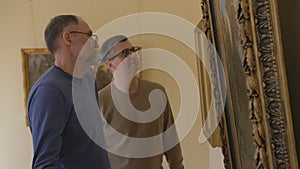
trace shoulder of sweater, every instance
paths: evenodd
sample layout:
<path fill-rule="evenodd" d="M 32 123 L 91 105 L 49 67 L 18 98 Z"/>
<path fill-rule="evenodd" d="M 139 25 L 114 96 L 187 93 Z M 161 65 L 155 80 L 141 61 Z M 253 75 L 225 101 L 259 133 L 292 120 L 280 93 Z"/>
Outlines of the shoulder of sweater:
<path fill-rule="evenodd" d="M 104 87 L 100 90 L 98 91 L 98 95 L 101 96 L 105 94 L 108 94 L 108 91 L 110 94 L 111 88 L 112 83 L 110 83 Z"/>
<path fill-rule="evenodd" d="M 153 88 L 165 90 L 164 86 L 159 83 L 148 80 L 143 79 L 139 78 L 139 81 L 141 85 L 144 85 L 151 86 L 151 88 Z"/>

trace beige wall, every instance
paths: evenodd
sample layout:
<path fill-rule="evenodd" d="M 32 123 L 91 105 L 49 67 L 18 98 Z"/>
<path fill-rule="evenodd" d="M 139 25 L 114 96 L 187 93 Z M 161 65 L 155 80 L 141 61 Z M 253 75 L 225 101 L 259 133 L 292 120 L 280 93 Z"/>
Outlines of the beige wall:
<path fill-rule="evenodd" d="M 49 0 L 45 1 L 37 0 L 7 0 L 2 2 L 0 8 L 0 24 L 1 22 L 0 41 L 1 49 L 0 53 L 1 60 L 0 73 L 2 78 L 0 90 L 1 94 L 0 99 L 1 116 L 0 125 L 1 134 L 0 139 L 0 168 L 13 169 L 23 169 L 30 168 L 33 153 L 30 133 L 28 128 L 25 127 L 24 122 L 23 95 L 21 61 L 20 48 L 37 48 L 46 47 L 43 38 L 43 33 L 45 26 L 51 17 L 58 14 L 72 13 L 80 16 L 86 20 L 95 31 L 111 21 L 125 15 L 141 12 L 163 12 L 173 14 L 185 19 L 195 25 L 198 23 L 201 17 L 200 8 L 200 0 L 191 0 L 187 1 L 179 0 L 132 0 L 128 1 L 106 0 L 88 0 L 84 1 L 80 0 Z M 183 149 L 185 157 L 186 168 L 191 169 L 202 167 L 203 168 L 209 168 L 209 148 L 208 144 L 201 144 L 197 143 L 198 136 L 200 132 L 200 125 L 198 122 L 188 136 L 183 142 Z M 175 42 L 165 38 L 155 37 L 137 41 L 147 47 L 163 47 L 171 49 L 178 55 L 191 67 L 192 71 L 196 74 L 196 62 L 192 52 Z M 161 81 L 166 86 L 171 98 L 172 106 L 178 110 L 178 93 L 171 91 L 177 87 L 172 84 L 172 78 L 166 78 L 164 74 L 159 78 L 153 79 L 156 75 L 148 72 L 144 76 L 157 81 Z M 188 55 L 192 57 L 183 57 Z"/>

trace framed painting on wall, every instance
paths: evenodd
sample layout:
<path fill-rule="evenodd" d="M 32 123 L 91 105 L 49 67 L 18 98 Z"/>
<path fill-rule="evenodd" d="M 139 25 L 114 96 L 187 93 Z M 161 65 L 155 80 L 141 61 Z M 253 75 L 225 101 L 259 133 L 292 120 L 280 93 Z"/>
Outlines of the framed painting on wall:
<path fill-rule="evenodd" d="M 22 66 L 23 82 L 24 98 L 24 102 L 25 116 L 26 114 L 25 120 L 26 126 L 28 126 L 27 115 L 27 103 L 28 95 L 30 90 L 33 85 L 44 72 L 54 64 L 54 57 L 47 49 L 43 48 L 28 48 L 24 49 L 21 49 L 22 57 Z"/>
<path fill-rule="evenodd" d="M 289 105 L 287 83 L 279 22 L 277 4 L 277 0 L 255 0 L 251 1 L 243 0 L 201 0 L 201 6 L 203 14 L 198 27 L 212 43 L 218 52 L 223 64 L 225 71 L 227 91 L 224 120 L 224 127 L 220 134 L 226 136 L 222 143 L 223 155 L 225 156 L 224 163 L 225 168 L 229 169 L 233 168 L 238 169 L 251 168 L 266 169 L 285 168 L 298 169 L 298 164 L 297 160 L 291 112 Z"/>

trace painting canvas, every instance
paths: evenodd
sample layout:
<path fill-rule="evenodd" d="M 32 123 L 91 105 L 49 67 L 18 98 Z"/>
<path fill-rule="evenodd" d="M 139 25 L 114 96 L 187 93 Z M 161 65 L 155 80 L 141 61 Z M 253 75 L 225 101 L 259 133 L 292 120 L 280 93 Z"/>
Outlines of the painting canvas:
<path fill-rule="evenodd" d="M 241 166 L 241 168 L 255 168 L 255 158 L 254 160 L 255 148 L 252 136 L 252 124 L 249 119 L 248 100 L 248 96 L 246 82 L 247 78 L 244 72 L 243 62 L 244 56 L 244 47 L 241 43 L 241 28 L 238 17 L 239 12 L 238 10 L 240 3 L 239 1 L 229 0 L 210 0 L 211 5 L 214 9 L 214 16 L 212 14 L 215 43 L 216 48 L 220 56 L 226 73 L 228 90 L 227 102 L 229 106 L 225 108 L 227 127 L 231 132 L 228 134 L 231 141 L 229 145 L 232 151 L 232 157 L 240 157 L 239 159 L 231 158 L 231 160 L 235 160 L 235 166 Z"/>

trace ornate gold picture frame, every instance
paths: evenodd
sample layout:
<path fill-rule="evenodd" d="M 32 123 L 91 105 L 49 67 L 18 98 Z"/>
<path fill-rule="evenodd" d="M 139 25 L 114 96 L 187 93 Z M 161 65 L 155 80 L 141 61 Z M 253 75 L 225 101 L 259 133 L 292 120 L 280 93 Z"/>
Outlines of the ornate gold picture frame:
<path fill-rule="evenodd" d="M 28 48 L 26 49 L 21 49 L 22 57 L 22 66 L 23 80 L 24 100 L 24 105 L 26 117 L 25 120 L 26 126 L 28 126 L 27 115 L 27 100 L 30 89 L 32 86 L 41 75 L 49 68 L 54 64 L 54 58 L 47 49 L 43 48 Z"/>
<path fill-rule="evenodd" d="M 261 169 L 277 169 L 275 168 L 299 169 L 295 145 L 294 133 L 289 100 L 280 29 L 277 5 L 277 0 L 221 0 L 202 0 L 201 5 L 203 13 L 203 17 L 198 26 L 206 35 L 217 49 L 225 69 L 227 89 L 227 100 L 225 108 L 225 114 L 220 124 L 225 169 L 250 169 L 254 168 Z"/>

